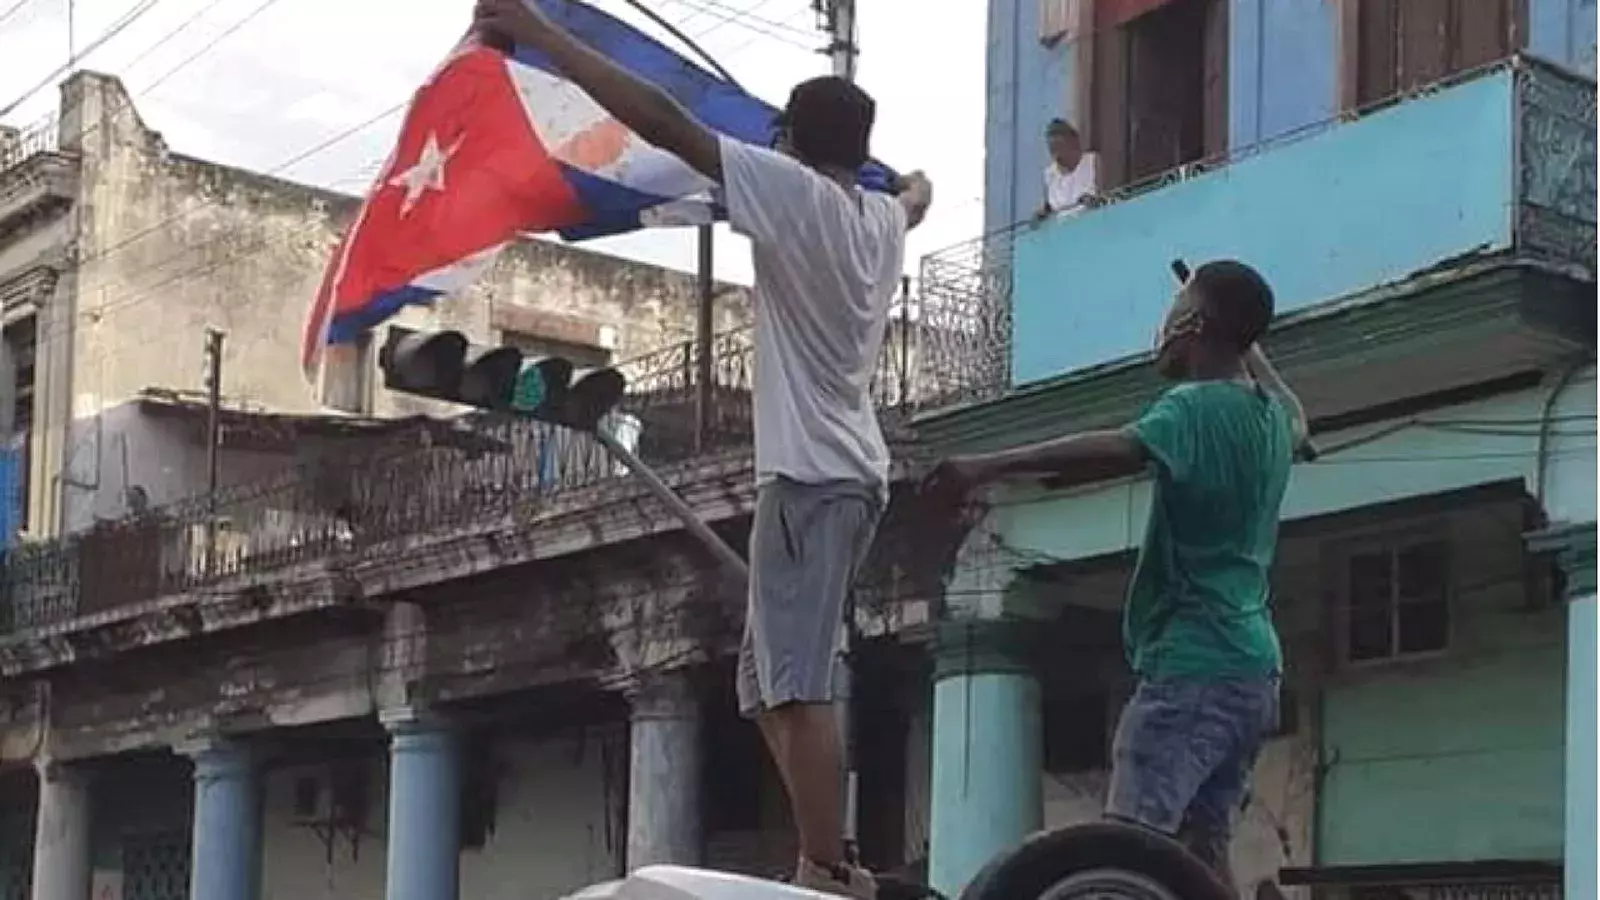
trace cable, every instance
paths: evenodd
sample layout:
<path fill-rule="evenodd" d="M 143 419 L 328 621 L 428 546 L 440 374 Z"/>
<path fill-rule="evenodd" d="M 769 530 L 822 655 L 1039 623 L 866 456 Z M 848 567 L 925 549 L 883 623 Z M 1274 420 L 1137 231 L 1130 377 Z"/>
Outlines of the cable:
<path fill-rule="evenodd" d="M 0 23 L 4 23 L 8 19 L 30 3 L 33 0 L 18 0 L 3 11 L 0 11 Z"/>
<path fill-rule="evenodd" d="M 0 107 L 0 118 L 9 114 L 34 94 L 48 85 L 58 77 L 70 71 L 84 58 L 115 37 L 162 1 L 160 0 L 143 0 L 140 5 L 131 10 L 83 49 L 75 54 L 65 63 L 4 107 Z"/>
<path fill-rule="evenodd" d="M 267 246 L 269 241 L 264 238 L 254 244 L 238 250 L 212 263 L 187 270 L 144 289 L 138 294 L 79 312 L 68 324 L 66 334 L 74 334 L 79 320 L 97 319 L 152 298 L 156 289 L 184 280 L 186 276 L 206 274 Z M 410 96 L 365 121 L 357 124 L 267 170 L 264 174 L 276 174 L 342 141 L 405 107 Z M 177 221 L 197 214 L 202 210 L 194 209 L 171 215 L 136 233 L 79 260 L 79 266 L 105 260 L 148 235 L 162 230 Z M 195 54 L 157 80 L 157 84 L 198 57 L 277 1 L 266 0 L 263 4 Z M 151 270 L 194 249 L 188 248 L 169 259 L 140 271 L 135 276 Z M 52 328 L 41 329 L 40 341 L 51 339 Z M 698 51 L 694 41 L 680 34 L 680 39 Z M 203 246 L 209 246 L 221 240 L 220 236 Z M 146 93 L 156 85 L 152 85 L 139 93 Z M 670 23 L 664 23 L 667 28 L 674 28 Z"/>
<path fill-rule="evenodd" d="M 690 0 L 668 0 L 674 4 L 693 10 L 697 10 L 719 19 L 725 24 L 737 25 L 741 27 L 773 40 L 807 52 L 815 51 L 814 47 L 801 43 L 796 39 L 737 18 L 729 16 Z"/>

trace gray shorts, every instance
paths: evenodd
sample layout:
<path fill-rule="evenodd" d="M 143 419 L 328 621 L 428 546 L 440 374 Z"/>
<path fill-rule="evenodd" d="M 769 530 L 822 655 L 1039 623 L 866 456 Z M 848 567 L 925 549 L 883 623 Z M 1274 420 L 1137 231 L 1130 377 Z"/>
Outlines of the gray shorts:
<path fill-rule="evenodd" d="M 870 485 L 848 481 L 808 484 L 778 478 L 759 487 L 750 542 L 750 580 L 746 623 L 738 661 L 737 690 L 741 713 L 748 716 L 790 703 L 827 703 L 833 700 L 833 666 L 848 596 L 872 542 L 883 505 L 879 495 Z"/>

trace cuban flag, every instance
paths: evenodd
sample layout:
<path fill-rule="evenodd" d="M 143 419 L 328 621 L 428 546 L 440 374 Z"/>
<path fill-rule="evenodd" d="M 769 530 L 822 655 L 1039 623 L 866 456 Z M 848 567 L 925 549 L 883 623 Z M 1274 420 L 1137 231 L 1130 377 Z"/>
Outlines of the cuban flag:
<path fill-rule="evenodd" d="M 712 194 L 713 183 L 671 155 L 651 146 L 592 101 L 539 53 L 518 45 L 507 54 L 468 38 L 440 65 L 412 99 L 393 152 L 377 178 L 355 220 L 331 258 L 306 323 L 301 361 L 308 378 L 315 379 L 326 345 L 351 342 L 410 304 L 429 304 L 467 288 L 503 248 L 522 234 L 555 232 L 569 242 L 622 233 L 643 227 L 703 224 L 723 215 Z M 592 7 L 568 0 L 528 0 L 585 42 L 630 71 L 664 89 L 710 128 L 748 142 L 770 144 L 777 110 L 628 25 Z M 885 167 L 873 162 L 862 169 L 861 182 L 867 189 L 888 190 L 895 176 Z"/>

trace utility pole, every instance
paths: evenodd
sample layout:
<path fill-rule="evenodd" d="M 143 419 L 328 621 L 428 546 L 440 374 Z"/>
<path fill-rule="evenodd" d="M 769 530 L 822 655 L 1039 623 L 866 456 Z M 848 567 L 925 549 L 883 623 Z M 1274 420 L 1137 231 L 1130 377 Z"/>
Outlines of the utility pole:
<path fill-rule="evenodd" d="M 846 602 L 841 647 L 835 666 L 835 703 L 845 761 L 844 836 L 847 854 L 854 859 L 858 853 L 859 785 L 859 742 L 855 739 L 854 690 L 854 671 L 859 637 L 856 619 L 854 586 Z M 830 58 L 832 75 L 855 82 L 859 48 L 856 41 L 856 0 L 813 0 L 813 9 L 817 14 L 819 27 L 830 36 L 826 51 Z"/>
<path fill-rule="evenodd" d="M 819 28 L 829 34 L 830 42 L 826 49 L 831 61 L 833 75 L 852 81 L 856 78 L 856 63 L 859 51 L 856 41 L 856 0 L 813 0 L 813 8 L 818 17 Z"/>
<path fill-rule="evenodd" d="M 712 406 L 715 398 L 713 381 L 714 307 L 715 283 L 713 273 L 714 230 L 710 223 L 697 228 L 698 260 L 698 299 L 696 329 L 695 394 L 695 447 L 697 452 L 704 450 L 708 442 L 712 416 Z"/>
<path fill-rule="evenodd" d="M 207 508 L 208 512 L 205 536 L 205 564 L 207 574 L 211 573 L 214 562 L 217 532 L 221 429 L 221 397 L 222 357 L 224 333 L 217 329 L 208 327 L 206 335 L 206 371 L 205 384 L 207 391 L 208 416 L 207 421 Z"/>

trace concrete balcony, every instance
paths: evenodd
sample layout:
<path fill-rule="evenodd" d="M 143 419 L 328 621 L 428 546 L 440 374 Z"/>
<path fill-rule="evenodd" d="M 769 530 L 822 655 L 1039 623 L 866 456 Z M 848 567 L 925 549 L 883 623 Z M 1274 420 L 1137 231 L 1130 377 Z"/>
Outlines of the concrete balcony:
<path fill-rule="evenodd" d="M 77 159 L 72 155 L 55 151 L 41 151 L 28 156 L 14 165 L 0 170 L 0 236 L 15 231 L 39 215 L 69 205 L 77 196 L 79 172 Z"/>
<path fill-rule="evenodd" d="M 1596 207 L 1595 203 L 1595 82 L 1535 61 L 1518 59 L 1450 81 L 1361 117 L 1319 126 L 1263 147 L 1250 148 L 1210 170 L 1177 174 L 1131 191 L 1109 205 L 1015 231 L 1006 286 L 1011 295 L 1011 384 L 1018 386 L 1134 357 L 1150 349 L 1154 332 L 1173 291 L 1172 259 L 1240 258 L 1258 267 L 1275 286 L 1280 316 L 1374 293 L 1404 294 L 1403 286 L 1452 270 L 1498 260 L 1532 262 L 1589 285 L 1586 303 L 1592 336 Z M 1562 318 L 1542 288 L 1533 288 L 1544 314 Z M 1501 340 L 1495 352 L 1523 352 L 1516 340 Z"/>

